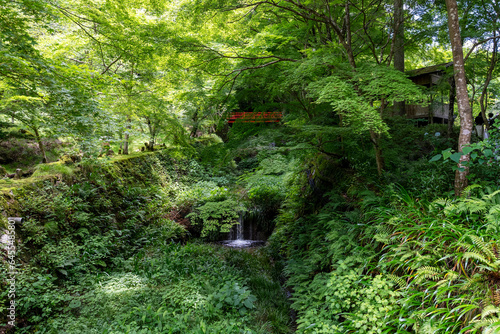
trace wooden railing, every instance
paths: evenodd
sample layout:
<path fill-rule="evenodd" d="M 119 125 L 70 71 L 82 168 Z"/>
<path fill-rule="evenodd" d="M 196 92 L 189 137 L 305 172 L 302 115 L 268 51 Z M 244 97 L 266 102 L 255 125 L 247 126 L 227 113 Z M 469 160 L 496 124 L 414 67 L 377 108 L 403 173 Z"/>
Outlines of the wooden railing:
<path fill-rule="evenodd" d="M 253 123 L 272 123 L 272 122 L 276 123 L 280 121 L 282 117 L 282 112 L 231 112 L 228 117 L 228 123 L 232 124 L 236 121 L 240 122 Z"/>

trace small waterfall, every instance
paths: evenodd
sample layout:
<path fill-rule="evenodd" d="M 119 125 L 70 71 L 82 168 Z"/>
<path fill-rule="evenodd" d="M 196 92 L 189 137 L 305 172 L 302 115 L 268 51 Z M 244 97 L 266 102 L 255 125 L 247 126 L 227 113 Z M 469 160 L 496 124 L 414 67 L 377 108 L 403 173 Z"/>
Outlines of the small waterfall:
<path fill-rule="evenodd" d="M 243 213 L 240 213 L 238 220 L 238 224 L 236 227 L 236 240 L 244 240 L 244 222 Z"/>
<path fill-rule="evenodd" d="M 238 223 L 232 229 L 228 236 L 228 240 L 227 240 L 222 243 L 229 247 L 238 248 L 244 248 L 263 244 L 264 242 L 260 240 L 253 240 L 252 235 L 253 237 L 253 228 L 252 224 L 246 227 L 245 220 L 245 212 L 240 212 L 238 219 Z M 247 239 L 244 238 L 247 237 Z"/>
<path fill-rule="evenodd" d="M 238 224 L 234 226 L 233 227 L 230 231 L 228 240 L 244 240 L 244 213 L 240 212 L 238 219 Z"/>

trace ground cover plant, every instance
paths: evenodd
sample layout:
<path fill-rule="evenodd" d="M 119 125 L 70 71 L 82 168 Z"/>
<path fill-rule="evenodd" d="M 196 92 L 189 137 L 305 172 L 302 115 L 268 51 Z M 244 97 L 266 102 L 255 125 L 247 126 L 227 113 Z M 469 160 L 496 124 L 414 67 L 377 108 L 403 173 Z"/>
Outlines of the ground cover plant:
<path fill-rule="evenodd" d="M 251 254 L 244 251 L 226 249 L 219 245 L 209 245 L 194 243 L 183 245 L 164 238 L 157 238 L 146 248 L 127 258 L 122 258 L 120 264 L 104 271 L 96 271 L 81 276 L 67 283 L 62 287 L 57 285 L 57 278 L 46 274 L 38 274 L 30 284 L 23 285 L 19 291 L 23 306 L 22 313 L 32 325 L 19 329 L 20 333 L 241 333 L 289 333 L 288 302 L 267 258 L 258 252 Z"/>

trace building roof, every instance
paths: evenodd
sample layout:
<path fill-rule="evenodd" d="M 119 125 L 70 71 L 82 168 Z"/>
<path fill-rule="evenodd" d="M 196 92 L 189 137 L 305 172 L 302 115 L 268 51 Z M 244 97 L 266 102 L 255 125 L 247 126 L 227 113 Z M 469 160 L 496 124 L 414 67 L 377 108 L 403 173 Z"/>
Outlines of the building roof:
<path fill-rule="evenodd" d="M 438 73 L 443 71 L 447 68 L 451 66 L 453 66 L 453 62 L 447 62 L 449 63 L 444 63 L 430 66 L 422 68 L 409 71 L 405 72 L 408 76 L 413 77 L 426 74 Z"/>

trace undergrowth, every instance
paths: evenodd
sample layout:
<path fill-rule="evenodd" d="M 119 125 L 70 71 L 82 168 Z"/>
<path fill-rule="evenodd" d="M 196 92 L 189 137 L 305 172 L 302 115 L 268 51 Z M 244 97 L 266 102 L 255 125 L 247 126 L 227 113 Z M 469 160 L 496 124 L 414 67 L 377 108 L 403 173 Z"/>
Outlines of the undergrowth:
<path fill-rule="evenodd" d="M 164 151 L 126 159 L 84 161 L 79 166 L 78 179 L 40 181 L 33 185 L 17 189 L 5 201 L 5 214 L 24 217 L 23 223 L 16 227 L 18 271 L 16 278 L 16 333 L 290 333 L 289 305 L 279 281 L 280 275 L 265 252 L 229 250 L 217 245 L 193 243 L 184 244 L 189 234 L 185 227 L 171 220 L 172 209 L 182 207 L 192 210 L 226 203 L 228 212 L 233 212 L 237 202 L 228 198 L 231 176 L 211 175 L 196 160 L 172 157 L 171 152 Z M 0 301 L 0 313 L 6 314 L 9 303 L 7 262 L 2 261 Z M 49 165 L 39 170 L 53 173 L 54 167 Z M 221 222 L 212 221 L 211 225 L 203 224 L 207 230 Z M 230 216 L 226 224 L 232 224 L 236 217 Z"/>
<path fill-rule="evenodd" d="M 21 288 L 28 290 L 22 302 L 28 310 L 30 324 L 17 333 L 218 333 L 289 333 L 288 304 L 283 290 L 273 275 L 272 266 L 267 258 L 261 254 L 229 249 L 216 245 L 191 243 L 184 245 L 163 240 L 159 240 L 152 245 L 139 251 L 111 270 L 89 273 L 64 286 L 56 288 L 56 279 L 49 275 L 39 274 L 34 282 Z"/>
<path fill-rule="evenodd" d="M 294 292 L 292 307 L 297 311 L 297 333 L 493 333 L 499 330 L 500 284 L 499 227 L 500 190 L 474 186 L 469 188 L 463 198 L 453 199 L 442 198 L 431 201 L 415 197 L 403 188 L 389 187 L 378 195 L 369 191 L 357 192 L 358 200 L 354 201 L 335 195 L 319 212 L 297 219 L 284 213 L 280 216 L 281 222 L 271 241 L 275 247 L 285 255 L 285 272 L 289 278 L 288 285 Z M 275 246 L 285 239 L 291 240 L 283 246 Z"/>

